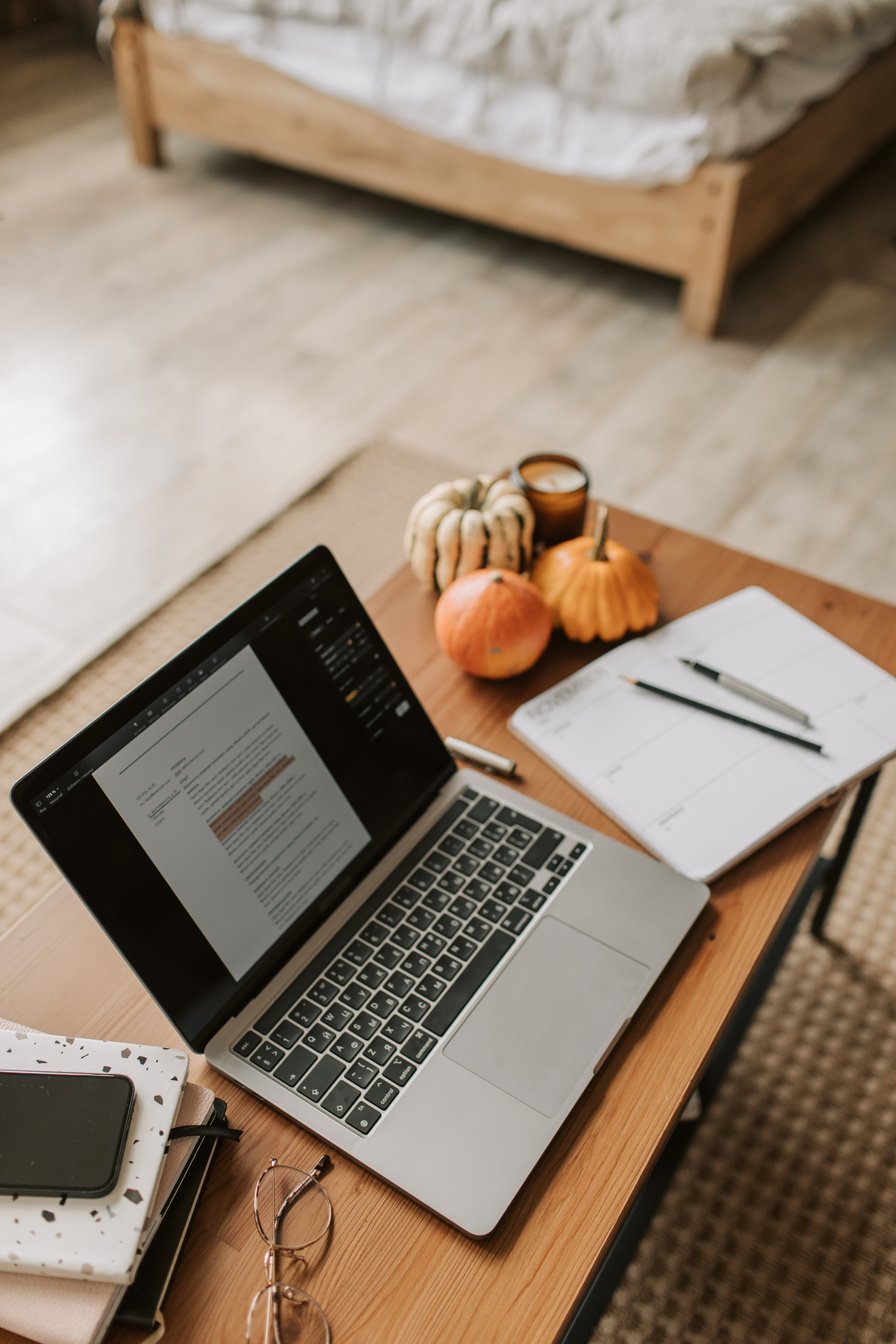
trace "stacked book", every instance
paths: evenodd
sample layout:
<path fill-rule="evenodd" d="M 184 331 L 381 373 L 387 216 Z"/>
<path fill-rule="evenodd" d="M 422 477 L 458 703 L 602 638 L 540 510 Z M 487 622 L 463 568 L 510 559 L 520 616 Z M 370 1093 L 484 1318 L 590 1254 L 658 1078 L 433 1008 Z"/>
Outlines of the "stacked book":
<path fill-rule="evenodd" d="M 0 1195 L 0 1327 L 44 1344 L 98 1344 L 114 1322 L 153 1331 L 161 1324 L 160 1308 L 208 1172 L 218 1137 L 238 1134 L 226 1129 L 226 1107 L 209 1089 L 185 1081 L 189 1058 L 181 1051 L 136 1044 L 51 1036 L 0 1020 L 0 1070 L 28 1072 L 114 1072 L 132 1078 L 136 1093 L 119 1178 L 109 1193 L 95 1199 Z"/>

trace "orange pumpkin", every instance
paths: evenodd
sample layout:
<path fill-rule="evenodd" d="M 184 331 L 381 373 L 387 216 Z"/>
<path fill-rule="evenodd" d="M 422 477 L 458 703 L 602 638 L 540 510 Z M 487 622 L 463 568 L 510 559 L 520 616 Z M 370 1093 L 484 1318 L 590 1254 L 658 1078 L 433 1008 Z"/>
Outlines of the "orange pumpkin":
<path fill-rule="evenodd" d="M 653 574 L 635 553 L 607 538 L 608 509 L 602 504 L 598 511 L 595 535 L 578 537 L 544 551 L 533 568 L 532 578 L 547 602 L 555 623 L 571 639 L 587 643 L 598 637 L 608 643 L 617 640 L 630 631 L 640 631 L 656 624 L 659 608 L 659 589 Z"/>
<path fill-rule="evenodd" d="M 482 569 L 459 578 L 446 589 L 436 604 L 435 631 L 441 649 L 468 673 L 485 678 L 504 679 L 525 671 L 537 661 L 550 639 L 552 624 L 550 612 L 543 598 L 532 582 L 509 570 Z"/>

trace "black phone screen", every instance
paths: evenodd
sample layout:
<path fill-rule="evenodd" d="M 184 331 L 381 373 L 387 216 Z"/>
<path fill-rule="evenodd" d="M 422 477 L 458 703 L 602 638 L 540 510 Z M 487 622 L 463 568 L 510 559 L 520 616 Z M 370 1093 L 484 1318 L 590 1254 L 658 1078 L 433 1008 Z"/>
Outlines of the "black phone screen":
<path fill-rule="evenodd" d="M 0 1194 L 96 1197 L 108 1193 L 117 1183 L 136 1093 L 131 1077 L 115 1074 L 0 1072 Z"/>

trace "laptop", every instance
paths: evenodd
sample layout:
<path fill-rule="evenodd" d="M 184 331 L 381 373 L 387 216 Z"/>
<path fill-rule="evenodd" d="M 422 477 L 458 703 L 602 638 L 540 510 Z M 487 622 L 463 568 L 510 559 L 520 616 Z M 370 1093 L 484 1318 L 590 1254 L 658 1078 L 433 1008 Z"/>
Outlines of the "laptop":
<path fill-rule="evenodd" d="M 473 1237 L 492 1231 L 706 903 L 708 889 L 484 774 L 458 767 L 329 550 L 314 548 L 19 781 L 12 790 L 13 804 L 187 1043 L 223 1074 Z"/>

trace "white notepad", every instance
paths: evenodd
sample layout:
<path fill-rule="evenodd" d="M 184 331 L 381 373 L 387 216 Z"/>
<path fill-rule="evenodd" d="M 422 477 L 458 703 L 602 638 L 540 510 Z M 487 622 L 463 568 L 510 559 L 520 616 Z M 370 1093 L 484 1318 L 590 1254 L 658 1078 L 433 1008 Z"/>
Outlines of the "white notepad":
<path fill-rule="evenodd" d="M 766 591 L 754 586 L 711 604 L 649 634 L 616 647 L 548 691 L 521 706 L 510 719 L 510 729 L 650 851 L 687 876 L 708 882 L 847 784 L 867 774 L 896 752 L 896 679 Z M 740 715 L 823 743 L 824 755 L 638 689 L 622 679 L 634 676 Z M 681 657 L 697 659 L 764 690 L 810 714 L 811 730 L 682 666 Z"/>

